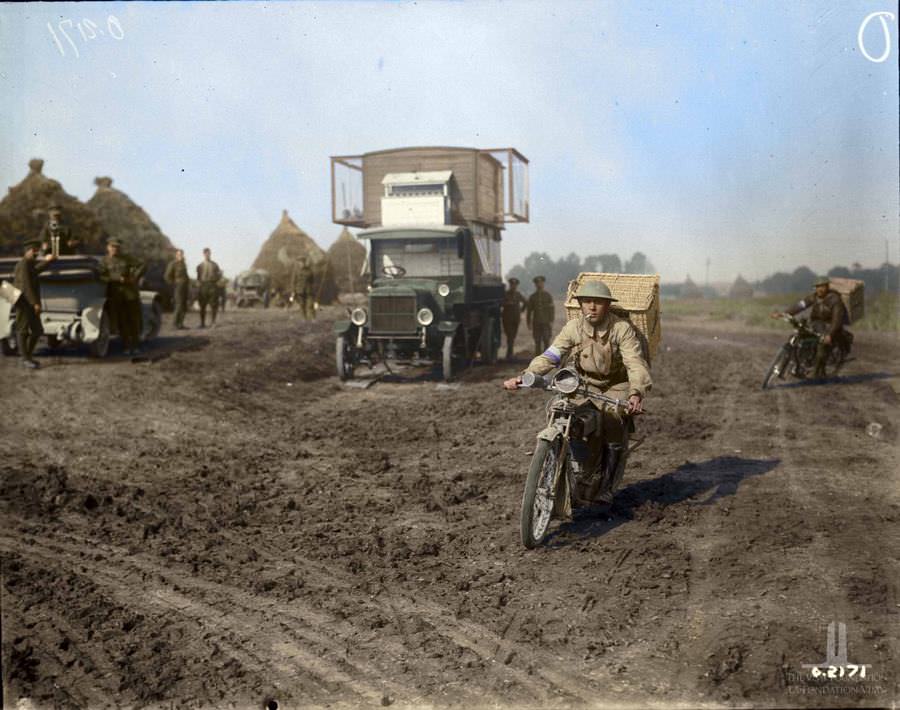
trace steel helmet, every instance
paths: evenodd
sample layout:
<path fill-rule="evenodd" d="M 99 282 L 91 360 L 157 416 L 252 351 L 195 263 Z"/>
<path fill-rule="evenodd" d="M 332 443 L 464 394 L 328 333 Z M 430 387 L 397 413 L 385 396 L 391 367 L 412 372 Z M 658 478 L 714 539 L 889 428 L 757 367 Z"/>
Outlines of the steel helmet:
<path fill-rule="evenodd" d="M 612 297 L 609 287 L 603 282 L 597 279 L 589 279 L 582 282 L 578 287 L 575 294 L 575 299 L 586 298 L 594 298 L 605 299 L 611 301 L 617 301 L 618 299 Z"/>
<path fill-rule="evenodd" d="M 816 287 L 822 285 L 830 285 L 830 280 L 828 276 L 820 276 L 815 279 L 813 286 Z"/>

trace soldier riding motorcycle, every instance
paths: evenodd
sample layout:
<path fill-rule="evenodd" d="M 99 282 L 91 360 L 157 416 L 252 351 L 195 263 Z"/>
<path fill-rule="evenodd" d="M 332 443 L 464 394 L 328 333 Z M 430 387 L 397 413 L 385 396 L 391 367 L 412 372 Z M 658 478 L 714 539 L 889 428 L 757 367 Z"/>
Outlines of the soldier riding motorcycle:
<path fill-rule="evenodd" d="M 769 369 L 763 383 L 764 390 L 774 377 L 784 377 L 792 360 L 794 361 L 793 374 L 799 377 L 806 377 L 806 370 L 812 365 L 813 377 L 821 379 L 827 376 L 826 367 L 830 367 L 834 373 L 849 355 L 854 337 L 844 326 L 848 321 L 848 315 L 840 294 L 830 289 L 828 277 L 823 276 L 816 279 L 814 285 L 815 291 L 784 312 L 772 312 L 770 317 L 786 319 L 795 329 L 795 334 L 780 350 Z M 809 322 L 799 321 L 793 317 L 809 307 L 810 311 Z"/>
<path fill-rule="evenodd" d="M 606 284 L 596 279 L 586 279 L 574 294 L 581 308 L 581 315 L 569 321 L 546 351 L 534 358 L 522 374 L 503 383 L 504 389 L 515 390 L 523 386 L 546 385 L 545 381 L 538 378 L 569 361 L 568 375 L 559 372 L 549 386 L 559 395 L 549 404 L 549 426 L 539 434 L 522 510 L 522 538 L 526 547 L 533 547 L 543 539 L 555 504 L 557 514 L 568 514 L 566 494 L 560 497 L 561 486 L 569 486 L 568 475 L 560 475 L 570 468 L 574 485 L 568 487 L 576 502 L 610 504 L 623 475 L 627 456 L 629 433 L 634 430 L 631 415 L 642 412 L 644 398 L 652 383 L 640 338 L 630 322 L 610 312 L 610 306 L 615 300 Z M 548 479 L 543 474 L 555 468 L 556 472 Z"/>

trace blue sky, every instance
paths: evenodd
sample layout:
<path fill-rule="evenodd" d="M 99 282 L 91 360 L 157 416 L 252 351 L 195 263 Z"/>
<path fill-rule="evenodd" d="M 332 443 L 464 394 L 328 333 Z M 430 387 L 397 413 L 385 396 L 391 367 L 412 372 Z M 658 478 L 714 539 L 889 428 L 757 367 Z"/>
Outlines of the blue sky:
<path fill-rule="evenodd" d="M 502 245 L 505 269 L 536 249 L 553 255 L 644 251 L 667 280 L 702 279 L 709 258 L 711 279 L 755 278 L 803 263 L 816 270 L 857 261 L 872 267 L 884 260 L 886 239 L 894 262 L 898 252 L 897 22 L 887 17 L 891 56 L 881 64 L 865 59 L 857 43 L 858 27 L 872 11 L 896 12 L 889 2 L 380 2 L 2 4 L 0 12 L 0 183 L 12 186 L 24 177 L 30 157 L 45 158 L 45 172 L 82 200 L 91 197 L 97 175 L 110 175 L 195 262 L 206 244 L 230 274 L 248 266 L 284 209 L 325 248 L 341 230 L 330 222 L 329 156 L 408 145 L 515 146 L 530 159 L 531 224 L 509 226 Z M 863 35 L 865 49 L 876 59 L 886 47 L 879 19 Z M 97 25 L 97 38 L 84 39 L 74 24 L 87 18 Z M 60 23 L 71 36 L 79 57 L 61 33 Z"/>

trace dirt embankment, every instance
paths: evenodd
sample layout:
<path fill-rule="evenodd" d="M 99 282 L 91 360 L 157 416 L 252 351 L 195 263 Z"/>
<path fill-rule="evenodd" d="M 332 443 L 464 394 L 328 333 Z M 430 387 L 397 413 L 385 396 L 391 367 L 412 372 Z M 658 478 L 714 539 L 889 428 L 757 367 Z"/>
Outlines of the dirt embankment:
<path fill-rule="evenodd" d="M 347 390 L 332 375 L 333 343 L 328 322 L 308 324 L 283 312 L 229 312 L 216 330 L 165 333 L 144 362 L 94 362 L 72 354 L 45 358 L 42 371 L 27 374 L 9 360 L 0 364 L 6 419 L 1 477 L 2 647 L 6 706 L 26 698 L 37 707 L 258 706 L 274 698 L 281 707 L 326 706 L 585 707 L 659 704 L 822 707 L 885 706 L 898 697 L 898 485 L 896 341 L 862 333 L 842 382 L 758 388 L 780 336 L 688 320 L 669 321 L 637 447 L 611 515 L 584 514 L 559 526 L 543 548 L 526 553 L 518 541 L 518 507 L 535 433 L 542 426 L 543 395 L 502 392 L 497 382 L 524 363 L 474 368 L 455 389 L 438 388 L 436 380 L 381 382 L 366 390 Z M 803 665 L 824 661 L 827 624 L 846 623 L 849 662 L 871 666 L 864 682 L 813 683 Z M 883 425 L 878 439 L 865 434 L 870 421 Z"/>

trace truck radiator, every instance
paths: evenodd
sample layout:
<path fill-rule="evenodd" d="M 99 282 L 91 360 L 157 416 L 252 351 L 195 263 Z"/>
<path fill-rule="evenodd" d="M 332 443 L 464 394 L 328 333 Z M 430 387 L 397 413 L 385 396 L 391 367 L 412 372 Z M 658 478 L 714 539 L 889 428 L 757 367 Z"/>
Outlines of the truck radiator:
<path fill-rule="evenodd" d="M 413 334 L 417 332 L 416 311 L 416 296 L 372 296 L 371 301 L 371 321 L 370 332 L 374 334 Z"/>

